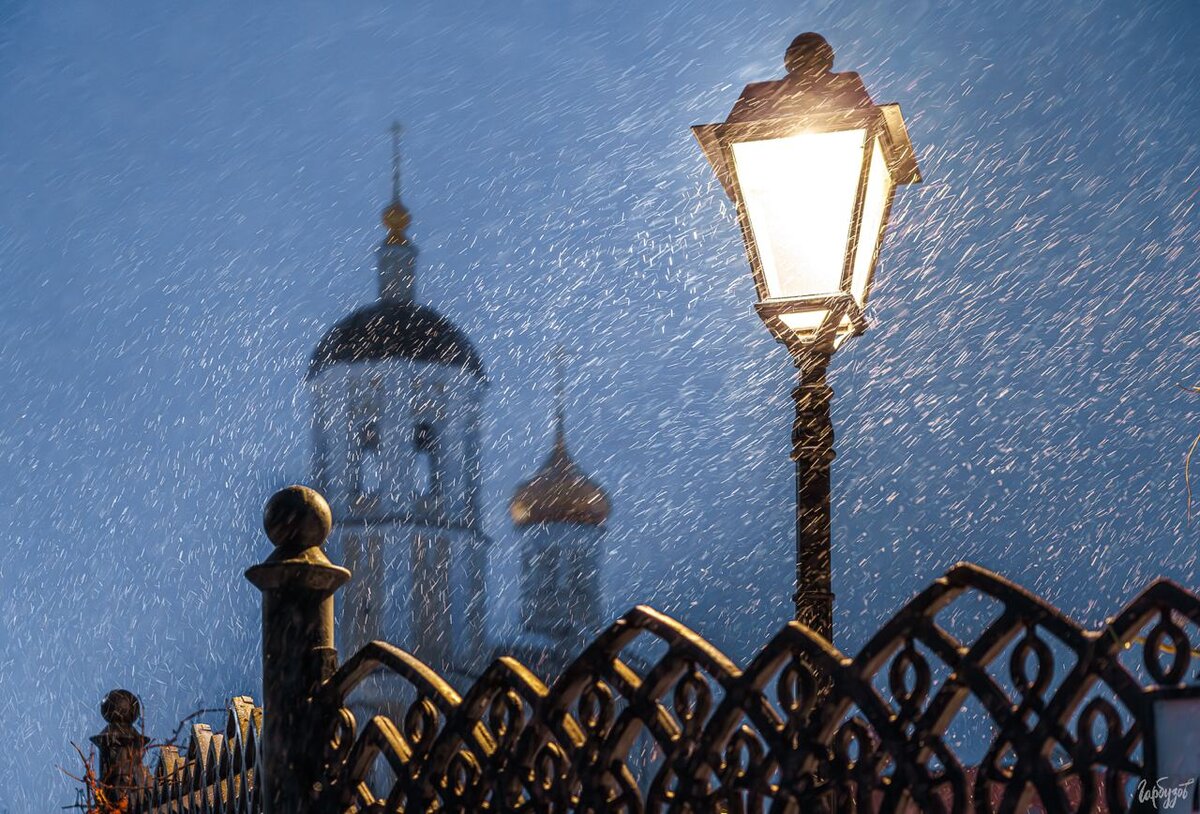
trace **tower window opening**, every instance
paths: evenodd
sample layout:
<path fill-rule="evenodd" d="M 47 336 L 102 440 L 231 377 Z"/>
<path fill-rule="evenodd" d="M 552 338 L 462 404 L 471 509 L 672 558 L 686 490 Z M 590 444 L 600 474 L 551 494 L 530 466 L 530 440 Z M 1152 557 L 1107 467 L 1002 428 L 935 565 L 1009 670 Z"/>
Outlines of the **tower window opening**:
<path fill-rule="evenodd" d="M 383 466 L 380 436 L 377 421 L 372 418 L 361 427 L 358 440 L 359 456 L 357 471 L 357 490 L 361 496 L 379 496 L 383 486 Z"/>
<path fill-rule="evenodd" d="M 440 476 L 438 464 L 438 447 L 436 431 L 432 425 L 423 421 L 414 428 L 413 441 L 415 456 L 414 489 L 418 500 L 433 501 L 437 500 L 440 484 Z"/>

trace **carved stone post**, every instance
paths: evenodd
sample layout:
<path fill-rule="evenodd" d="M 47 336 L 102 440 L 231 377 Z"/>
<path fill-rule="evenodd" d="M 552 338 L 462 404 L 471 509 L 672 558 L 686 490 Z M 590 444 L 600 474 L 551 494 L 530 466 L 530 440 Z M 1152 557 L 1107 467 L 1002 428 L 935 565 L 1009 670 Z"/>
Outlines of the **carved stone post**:
<path fill-rule="evenodd" d="M 132 790 L 143 782 L 146 772 L 143 762 L 145 747 L 149 739 L 142 735 L 134 726 L 141 716 L 140 701 L 132 692 L 122 689 L 114 689 L 107 694 L 101 704 L 101 714 L 107 724 L 101 732 L 89 739 L 97 747 L 99 758 L 98 780 L 115 801 L 128 798 Z"/>
<path fill-rule="evenodd" d="M 311 698 L 314 689 L 336 669 L 337 657 L 334 640 L 334 593 L 351 578 L 349 570 L 333 565 L 320 548 L 333 526 L 329 506 L 320 494 L 304 486 L 290 486 L 274 494 L 264 510 L 264 529 L 277 549 L 262 563 L 247 570 L 246 578 L 262 592 L 263 694 L 262 790 L 265 814 L 302 814 L 311 808 L 315 784 L 319 782 L 323 739 L 327 731 Z"/>
<path fill-rule="evenodd" d="M 796 410 L 793 432 L 792 458 L 796 466 L 796 536 L 797 540 L 795 608 L 796 618 L 829 641 L 833 639 L 833 599 L 831 575 L 831 466 L 835 456 L 830 404 L 833 393 L 826 380 L 826 371 L 830 355 L 825 353 L 812 352 L 796 357 L 796 364 L 800 372 L 800 382 L 793 392 Z"/>

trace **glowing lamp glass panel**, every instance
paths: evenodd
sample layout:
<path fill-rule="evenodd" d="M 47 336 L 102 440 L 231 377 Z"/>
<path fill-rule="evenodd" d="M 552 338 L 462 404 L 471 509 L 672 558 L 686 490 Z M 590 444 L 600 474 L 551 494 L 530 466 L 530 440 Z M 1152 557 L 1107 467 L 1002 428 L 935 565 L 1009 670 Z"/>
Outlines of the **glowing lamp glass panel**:
<path fill-rule="evenodd" d="M 866 130 L 802 133 L 779 138 L 732 143 L 737 181 L 761 264 L 764 280 L 770 298 L 791 298 L 840 291 L 863 158 Z"/>
<path fill-rule="evenodd" d="M 888 200 L 894 184 L 879 142 L 874 140 L 863 206 L 857 251 L 854 263 L 851 281 L 851 291 L 860 307 L 865 306 L 866 295 L 872 269 L 883 234 L 884 222 Z"/>

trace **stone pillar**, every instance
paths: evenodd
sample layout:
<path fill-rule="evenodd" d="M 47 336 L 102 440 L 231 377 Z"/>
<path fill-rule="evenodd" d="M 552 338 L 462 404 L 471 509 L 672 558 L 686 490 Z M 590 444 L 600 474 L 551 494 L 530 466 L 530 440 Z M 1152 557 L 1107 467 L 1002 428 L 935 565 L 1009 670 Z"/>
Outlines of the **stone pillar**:
<path fill-rule="evenodd" d="M 305 486 L 290 486 L 274 494 L 264 510 L 264 528 L 276 550 L 262 563 L 246 570 L 246 578 L 262 592 L 263 688 L 262 794 L 265 814 L 303 814 L 311 809 L 315 786 L 320 780 L 320 768 L 328 727 L 311 698 L 314 690 L 337 669 L 337 654 L 334 641 L 334 593 L 350 579 L 350 571 L 332 564 L 321 549 L 332 528 L 331 512 L 323 496 Z"/>
<path fill-rule="evenodd" d="M 144 781 L 146 773 L 143 762 L 146 745 L 149 739 L 142 735 L 134 726 L 141 717 L 140 700 L 132 692 L 122 689 L 114 689 L 107 694 L 101 704 L 101 714 L 107 724 L 101 732 L 89 739 L 97 747 L 99 758 L 98 781 L 115 802 L 129 797 L 134 788 Z"/>

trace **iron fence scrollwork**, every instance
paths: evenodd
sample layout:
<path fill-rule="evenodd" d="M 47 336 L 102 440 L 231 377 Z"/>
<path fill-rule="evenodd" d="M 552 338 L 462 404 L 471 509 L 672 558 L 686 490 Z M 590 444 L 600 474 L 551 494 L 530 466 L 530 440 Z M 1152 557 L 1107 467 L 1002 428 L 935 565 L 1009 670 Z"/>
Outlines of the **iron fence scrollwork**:
<path fill-rule="evenodd" d="M 266 814 L 286 812 L 524 812 L 612 814 L 762 814 L 784 812 L 1055 812 L 1130 811 L 1134 785 L 1144 776 L 1150 700 L 1157 692 L 1193 681 L 1192 660 L 1200 620 L 1200 599 L 1167 580 L 1154 582 L 1098 630 L 1086 629 L 1037 596 L 978 566 L 958 564 L 905 605 L 851 658 L 799 622 L 788 623 L 742 668 L 683 624 L 648 607 L 635 607 L 605 630 L 550 684 L 511 657 L 495 660 L 462 695 L 426 664 L 397 646 L 373 641 L 334 670 L 326 652 L 332 645 L 332 596 L 343 580 L 319 551 L 328 527 L 311 497 L 289 498 L 290 515 L 274 517 L 272 539 L 302 540 L 304 545 L 280 546 L 292 584 L 308 584 L 308 599 L 291 605 L 294 654 L 278 650 L 263 677 L 288 673 L 301 675 L 309 690 L 291 710 L 308 728 L 287 730 L 289 765 L 272 752 L 272 704 L 266 706 L 261 768 L 271 789 L 271 772 L 291 771 L 294 783 L 262 797 Z M 357 720 L 353 693 L 378 674 L 400 684 L 391 712 Z"/>

